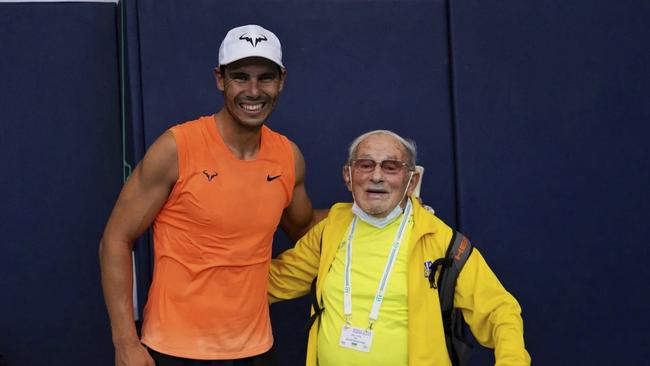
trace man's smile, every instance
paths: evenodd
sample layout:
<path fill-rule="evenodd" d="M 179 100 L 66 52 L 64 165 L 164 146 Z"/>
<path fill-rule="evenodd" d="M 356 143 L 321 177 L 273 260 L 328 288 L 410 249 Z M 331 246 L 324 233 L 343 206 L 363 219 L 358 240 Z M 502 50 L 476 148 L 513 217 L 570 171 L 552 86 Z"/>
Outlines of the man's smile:
<path fill-rule="evenodd" d="M 240 108 L 249 113 L 256 113 L 262 110 L 266 103 L 262 102 L 259 102 L 255 103 L 239 103 Z"/>
<path fill-rule="evenodd" d="M 385 199 L 389 192 L 385 189 L 379 188 L 369 188 L 364 192 L 366 192 L 366 196 L 371 199 Z"/>

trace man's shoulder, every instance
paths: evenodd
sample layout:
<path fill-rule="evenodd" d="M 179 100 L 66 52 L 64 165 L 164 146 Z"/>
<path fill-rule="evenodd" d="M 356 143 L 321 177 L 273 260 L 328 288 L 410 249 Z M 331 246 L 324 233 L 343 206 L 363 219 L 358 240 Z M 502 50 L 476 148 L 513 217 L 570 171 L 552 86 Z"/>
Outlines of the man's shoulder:
<path fill-rule="evenodd" d="M 336 203 L 330 207 L 329 216 L 351 215 L 352 210 L 351 212 L 352 203 L 350 202 L 340 202 Z"/>
<path fill-rule="evenodd" d="M 205 125 L 207 119 L 213 118 L 213 116 L 202 116 L 200 117 L 195 119 L 182 122 L 179 123 L 171 127 L 170 130 L 174 131 L 174 130 L 178 131 L 179 130 L 191 130 L 201 128 Z"/>
<path fill-rule="evenodd" d="M 292 142 L 288 137 L 283 134 L 272 129 L 265 124 L 261 126 L 261 131 L 262 139 L 268 139 L 272 141 L 276 141 L 279 142 L 284 145 L 289 146 Z"/>
<path fill-rule="evenodd" d="M 342 222 L 351 220 L 352 216 L 353 216 L 351 208 L 352 207 L 352 203 L 339 202 L 332 205 L 329 209 L 326 217 L 319 222 L 316 226 L 323 227 L 331 227 L 332 224 L 336 225 L 340 225 Z"/>
<path fill-rule="evenodd" d="M 418 234 L 418 236 L 431 235 L 432 233 L 434 237 L 439 237 L 450 238 L 454 230 L 440 218 L 430 209 L 422 205 L 418 202 L 414 202 L 414 218 L 415 222 L 414 229 Z"/>

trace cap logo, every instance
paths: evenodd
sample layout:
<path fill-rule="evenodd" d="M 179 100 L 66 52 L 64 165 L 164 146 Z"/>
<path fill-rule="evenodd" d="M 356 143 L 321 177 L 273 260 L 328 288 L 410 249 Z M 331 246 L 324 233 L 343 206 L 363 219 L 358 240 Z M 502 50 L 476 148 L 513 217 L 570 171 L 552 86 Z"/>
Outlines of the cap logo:
<path fill-rule="evenodd" d="M 247 33 L 245 33 L 239 37 L 239 39 L 248 42 L 254 47 L 256 47 L 259 42 L 268 40 L 265 35 L 260 35 L 254 38 L 250 37 Z"/>

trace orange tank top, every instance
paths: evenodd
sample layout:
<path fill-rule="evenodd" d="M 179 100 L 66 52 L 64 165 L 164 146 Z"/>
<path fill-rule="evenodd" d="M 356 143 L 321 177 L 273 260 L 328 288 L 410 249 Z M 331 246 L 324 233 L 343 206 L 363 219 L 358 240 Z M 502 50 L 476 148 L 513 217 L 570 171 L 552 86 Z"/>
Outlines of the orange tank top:
<path fill-rule="evenodd" d="M 291 201 L 294 183 L 294 162 L 292 148 L 287 138 L 262 126 L 259 152 L 255 160 L 238 160 L 226 146 L 217 128 L 214 116 L 207 116 L 171 128 L 177 145 L 179 177 L 167 201 L 154 220 L 154 274 L 144 312 L 142 342 L 151 348 L 162 353 L 193 359 L 232 359 L 246 357 L 266 352 L 273 344 L 267 297 L 267 281 L 272 249 L 272 240 L 283 211 Z"/>

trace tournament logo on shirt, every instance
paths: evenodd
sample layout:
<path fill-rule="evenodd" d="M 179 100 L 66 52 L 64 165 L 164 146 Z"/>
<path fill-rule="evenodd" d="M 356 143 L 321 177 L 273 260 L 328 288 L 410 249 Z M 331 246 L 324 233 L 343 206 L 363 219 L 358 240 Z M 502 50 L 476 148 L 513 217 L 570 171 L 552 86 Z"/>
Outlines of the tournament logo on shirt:
<path fill-rule="evenodd" d="M 425 261 L 424 264 L 424 277 L 427 278 L 430 276 L 433 263 L 432 261 Z"/>

